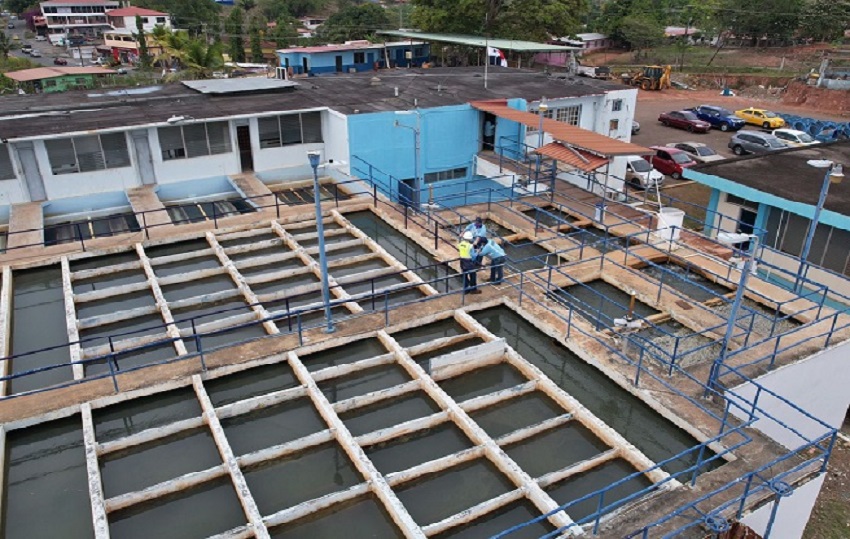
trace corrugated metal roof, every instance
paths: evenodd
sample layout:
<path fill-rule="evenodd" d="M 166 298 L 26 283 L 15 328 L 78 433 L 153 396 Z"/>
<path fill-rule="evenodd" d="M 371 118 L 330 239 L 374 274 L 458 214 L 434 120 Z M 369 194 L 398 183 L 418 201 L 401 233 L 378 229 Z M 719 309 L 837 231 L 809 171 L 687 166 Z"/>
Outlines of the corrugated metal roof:
<path fill-rule="evenodd" d="M 625 142 L 602 135 L 595 132 L 554 120 L 543 118 L 543 130 L 548 133 L 556 140 L 570 146 L 588 151 L 601 156 L 608 157 L 623 155 L 638 155 L 653 154 L 652 150 L 636 144 Z M 510 108 L 504 100 L 478 101 L 470 103 L 473 107 L 500 117 L 514 121 L 536 129 L 540 123 L 540 118 L 537 114 Z"/>
<path fill-rule="evenodd" d="M 96 75 L 115 74 L 114 70 L 107 69 L 99 67 L 80 67 L 70 66 L 68 67 L 44 67 L 14 71 L 4 73 L 5 76 L 18 82 L 24 82 L 59 77 L 69 75 L 84 75 L 89 74 Z"/>
<path fill-rule="evenodd" d="M 488 46 L 500 49 L 521 52 L 537 52 L 558 51 L 577 50 L 581 47 L 571 47 L 526 41 L 484 37 L 479 36 L 452 34 L 444 34 L 394 30 L 378 31 L 379 34 L 389 35 L 403 38 L 450 43 L 478 47 Z"/>
<path fill-rule="evenodd" d="M 263 92 L 293 87 L 299 85 L 294 81 L 263 77 L 234 78 L 230 79 L 208 79 L 187 81 L 183 81 L 184 85 L 194 90 L 204 94 L 223 94 L 253 92 Z"/>
<path fill-rule="evenodd" d="M 579 149 L 567 147 L 557 142 L 553 142 L 533 151 L 536 153 L 556 159 L 558 161 L 574 167 L 585 172 L 590 172 L 597 169 L 606 164 L 609 163 L 609 159 L 595 155 Z"/>

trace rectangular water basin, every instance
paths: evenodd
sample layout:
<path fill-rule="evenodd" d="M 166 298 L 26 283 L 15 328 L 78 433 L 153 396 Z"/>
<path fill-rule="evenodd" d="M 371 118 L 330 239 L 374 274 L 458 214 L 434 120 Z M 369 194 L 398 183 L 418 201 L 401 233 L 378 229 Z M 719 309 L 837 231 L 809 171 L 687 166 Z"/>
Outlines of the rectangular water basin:
<path fill-rule="evenodd" d="M 221 422 L 235 455 L 241 455 L 289 442 L 329 428 L 308 398 L 298 398 L 222 420 Z"/>
<path fill-rule="evenodd" d="M 418 431 L 378 444 L 367 447 L 364 452 L 383 475 L 404 470 L 469 448 L 474 445 L 463 432 L 452 422 L 447 422 L 433 428 Z"/>
<path fill-rule="evenodd" d="M 400 539 L 405 536 L 397 527 L 378 499 L 373 494 L 344 503 L 335 505 L 323 511 L 313 513 L 309 516 L 291 523 L 269 530 L 270 536 L 274 539 L 333 538 L 360 539 Z"/>
<path fill-rule="evenodd" d="M 361 360 L 379 356 L 387 353 L 386 349 L 377 338 L 368 338 L 348 343 L 345 345 L 313 353 L 299 358 L 309 371 L 314 371 L 319 370 L 329 367 L 343 365 L 353 363 Z"/>
<path fill-rule="evenodd" d="M 600 279 L 585 283 L 577 284 L 550 292 L 551 297 L 568 306 L 571 305 L 583 315 L 596 325 L 597 329 L 612 327 L 615 319 L 627 317 L 631 296 L 622 290 Z M 660 311 L 636 299 L 633 313 L 635 318 L 643 318 L 660 313 Z"/>
<path fill-rule="evenodd" d="M 510 399 L 469 414 L 489 435 L 495 439 L 523 428 L 529 427 L 564 414 L 566 412 L 540 390 L 531 393 Z"/>
<path fill-rule="evenodd" d="M 214 406 L 220 406 L 253 397 L 291 388 L 298 385 L 291 368 L 286 362 L 256 367 L 247 370 L 203 382 L 207 392 Z"/>
<path fill-rule="evenodd" d="M 162 393 L 130 400 L 103 408 L 93 410 L 93 416 L 96 438 L 101 443 L 136 434 L 144 430 L 163 426 L 178 421 L 201 415 L 201 407 L 191 386 Z"/>
<path fill-rule="evenodd" d="M 332 403 L 391 387 L 410 381 L 410 377 L 402 367 L 396 364 L 390 364 L 367 369 L 345 376 L 323 381 L 318 383 L 319 388 Z"/>
<path fill-rule="evenodd" d="M 664 285 L 672 288 L 698 302 L 704 302 L 729 293 L 730 289 L 708 279 L 699 273 L 693 268 L 685 267 L 673 262 L 668 261 L 646 266 L 640 270 L 658 281 L 662 281 Z"/>
<path fill-rule="evenodd" d="M 427 416 L 440 411 L 439 407 L 424 391 L 416 391 L 400 397 L 388 400 L 384 400 L 371 405 L 339 413 L 339 417 L 343 420 L 350 432 L 356 437 L 364 434 L 411 420 Z"/>
<path fill-rule="evenodd" d="M 507 363 L 499 363 L 477 369 L 439 382 L 442 389 L 458 402 L 493 393 L 501 390 L 510 388 L 528 381 L 526 377 L 516 369 Z"/>
<path fill-rule="evenodd" d="M 535 208 L 522 211 L 523 214 L 533 221 L 537 222 L 538 226 L 551 227 L 576 222 L 578 219 L 570 214 L 566 213 L 556 207 L 546 206 L 548 207 Z"/>

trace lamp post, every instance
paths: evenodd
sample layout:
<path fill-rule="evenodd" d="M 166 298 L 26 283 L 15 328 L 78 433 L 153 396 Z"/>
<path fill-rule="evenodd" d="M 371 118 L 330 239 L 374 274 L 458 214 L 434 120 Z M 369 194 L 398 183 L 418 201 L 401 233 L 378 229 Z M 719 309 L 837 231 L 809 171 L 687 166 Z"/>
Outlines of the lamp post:
<path fill-rule="evenodd" d="M 318 168 L 321 155 L 319 151 L 309 151 L 307 154 L 310 165 L 313 170 L 313 180 L 315 209 L 319 251 L 323 301 L 326 321 L 326 333 L 332 333 L 334 329 L 330 304 L 330 297 L 328 275 L 327 261 L 325 248 L 320 195 L 320 188 L 318 176 Z"/>
<path fill-rule="evenodd" d="M 807 165 L 820 169 L 826 169 L 818 201 L 812 218 L 810 223 L 800 256 L 800 262 L 795 281 L 794 293 L 799 294 L 802 288 L 805 271 L 808 265 L 808 257 L 820 217 L 828 192 L 831 183 L 840 183 L 844 177 L 843 172 L 843 168 L 841 164 L 836 164 L 829 160 L 807 160 Z"/>
<path fill-rule="evenodd" d="M 753 234 L 738 234 L 736 239 L 743 240 L 747 239 L 752 240 L 750 252 L 744 263 L 733 303 L 730 312 L 725 334 L 723 339 L 719 357 L 712 365 L 706 387 L 705 396 L 708 397 L 712 388 L 716 385 L 716 380 L 719 370 L 719 365 L 725 363 L 728 353 L 728 347 L 733 335 L 738 316 L 738 312 L 743 301 L 749 276 L 753 271 L 753 260 L 758 252 L 759 235 Z"/>
<path fill-rule="evenodd" d="M 412 111 L 397 111 L 396 114 L 401 115 L 416 114 L 416 126 L 406 125 L 395 119 L 394 126 L 412 130 L 414 135 L 414 186 L 406 205 L 411 205 L 418 200 L 418 193 L 420 192 L 422 183 L 420 175 L 421 134 L 421 113 L 417 110 Z"/>
<path fill-rule="evenodd" d="M 544 122 L 545 113 L 548 109 L 548 105 L 545 97 L 542 97 L 538 106 L 539 118 L 539 125 L 538 129 L 539 133 L 539 139 L 537 156 L 536 167 L 536 175 L 535 182 L 539 181 L 539 176 L 542 163 L 542 155 L 539 153 L 544 144 L 545 135 L 543 126 Z"/>

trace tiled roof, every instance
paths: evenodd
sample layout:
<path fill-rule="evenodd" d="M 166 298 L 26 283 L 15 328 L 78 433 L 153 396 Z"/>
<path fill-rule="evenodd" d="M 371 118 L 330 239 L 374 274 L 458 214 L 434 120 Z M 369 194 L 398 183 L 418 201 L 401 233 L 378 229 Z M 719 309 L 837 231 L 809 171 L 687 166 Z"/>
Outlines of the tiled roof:
<path fill-rule="evenodd" d="M 609 162 L 609 159 L 595 155 L 585 151 L 573 148 L 567 147 L 557 142 L 553 142 L 533 151 L 536 153 L 553 158 L 562 163 L 569 165 L 586 172 L 590 172 L 599 168 Z"/>

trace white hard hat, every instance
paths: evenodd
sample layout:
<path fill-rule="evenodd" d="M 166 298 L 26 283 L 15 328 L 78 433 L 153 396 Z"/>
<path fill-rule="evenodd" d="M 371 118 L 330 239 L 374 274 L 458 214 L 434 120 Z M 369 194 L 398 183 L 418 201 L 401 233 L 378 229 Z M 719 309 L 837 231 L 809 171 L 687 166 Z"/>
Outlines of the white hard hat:
<path fill-rule="evenodd" d="M 468 241 L 473 239 L 473 234 L 471 231 L 467 231 L 463 233 L 462 238 L 463 239 Z"/>

